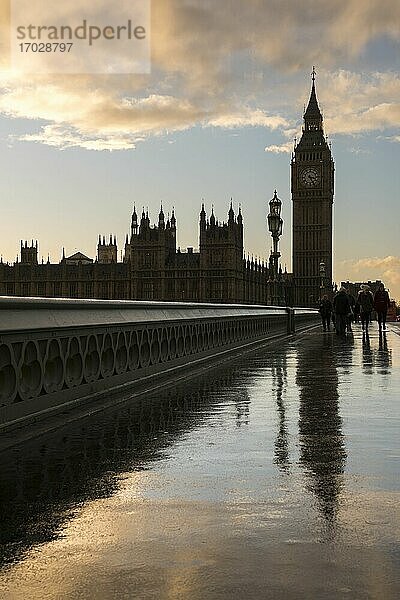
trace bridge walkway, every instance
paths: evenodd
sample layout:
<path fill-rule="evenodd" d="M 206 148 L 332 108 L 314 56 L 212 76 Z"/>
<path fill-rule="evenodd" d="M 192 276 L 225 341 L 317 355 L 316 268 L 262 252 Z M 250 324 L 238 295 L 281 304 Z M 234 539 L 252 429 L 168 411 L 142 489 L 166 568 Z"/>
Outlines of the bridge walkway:
<path fill-rule="evenodd" d="M 400 597 L 399 463 L 400 385 L 400 328 L 392 323 L 381 337 L 374 322 L 367 338 L 358 324 L 345 339 L 317 328 L 274 345 L 270 344 L 203 375 L 134 403 L 125 403 L 3 453 L 0 468 L 0 516 L 2 525 L 0 591 L 2 598 L 91 598 L 223 599 L 233 597 L 251 599 L 327 599 L 390 600 Z"/>

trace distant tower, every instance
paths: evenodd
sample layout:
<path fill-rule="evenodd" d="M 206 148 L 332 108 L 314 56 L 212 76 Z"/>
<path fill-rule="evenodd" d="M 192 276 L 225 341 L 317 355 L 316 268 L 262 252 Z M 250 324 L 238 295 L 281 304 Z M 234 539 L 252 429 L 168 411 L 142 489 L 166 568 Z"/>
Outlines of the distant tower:
<path fill-rule="evenodd" d="M 174 239 L 176 239 L 176 219 L 175 215 L 174 208 L 173 208 L 171 217 L 170 222 L 171 233 Z"/>
<path fill-rule="evenodd" d="M 132 222 L 132 230 L 130 242 L 127 235 L 125 243 L 125 250 L 124 263 L 129 264 L 129 286 L 128 297 L 133 299 L 154 300 L 163 300 L 170 294 L 174 299 L 174 289 L 167 288 L 167 284 L 175 283 L 170 276 L 167 283 L 166 271 L 167 265 L 172 267 L 176 251 L 176 219 L 173 211 L 172 217 L 166 221 L 164 211 L 161 205 L 157 225 L 151 225 L 149 214 L 143 207 L 139 226 L 137 226 L 137 216 L 135 210 Z"/>
<path fill-rule="evenodd" d="M 291 163 L 291 183 L 293 207 L 293 272 L 296 289 L 295 303 L 300 306 L 315 306 L 320 294 L 320 263 L 324 263 L 326 268 L 325 283 L 326 292 L 332 289 L 332 222 L 334 187 L 334 161 L 323 131 L 323 119 L 317 100 L 315 85 L 315 68 L 313 68 L 311 93 L 308 105 L 304 115 L 304 124 L 301 140 L 295 147 Z"/>
<path fill-rule="evenodd" d="M 134 206 L 131 223 L 131 237 L 132 237 L 138 233 L 138 217 L 136 211 L 136 207 Z"/>
<path fill-rule="evenodd" d="M 165 216 L 164 214 L 162 204 L 160 208 L 158 227 L 159 227 L 159 229 L 165 229 Z"/>
<path fill-rule="evenodd" d="M 33 239 L 29 247 L 27 241 L 21 241 L 21 264 L 25 264 L 36 265 L 38 264 L 38 241 L 34 242 Z"/>
<path fill-rule="evenodd" d="M 206 227 L 206 215 L 204 201 L 202 204 L 202 209 L 200 213 L 200 229 L 201 231 L 205 231 Z"/>
<path fill-rule="evenodd" d="M 200 297 L 202 301 L 213 302 L 225 301 L 234 303 L 241 302 L 243 298 L 243 220 L 240 210 L 236 219 L 232 202 L 229 209 L 227 223 L 219 223 L 215 216 L 213 206 L 209 221 L 207 221 L 204 203 L 200 214 L 199 226 L 200 230 L 199 238 L 200 250 Z"/>
<path fill-rule="evenodd" d="M 100 235 L 99 237 L 97 257 L 98 263 L 103 264 L 117 263 L 117 245 L 115 236 L 110 235 L 109 243 L 107 243 L 104 236 L 102 241 Z"/>

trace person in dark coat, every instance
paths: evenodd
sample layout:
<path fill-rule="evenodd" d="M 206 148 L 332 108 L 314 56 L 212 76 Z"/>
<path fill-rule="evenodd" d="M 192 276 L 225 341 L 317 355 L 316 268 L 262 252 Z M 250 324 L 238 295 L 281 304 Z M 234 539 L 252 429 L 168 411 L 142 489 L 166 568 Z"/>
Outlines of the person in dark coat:
<path fill-rule="evenodd" d="M 375 294 L 374 299 L 374 309 L 376 310 L 379 328 L 379 330 L 386 330 L 386 322 L 387 312 L 390 305 L 390 300 L 388 292 L 385 289 L 383 284 L 380 284 Z"/>
<path fill-rule="evenodd" d="M 362 326 L 362 329 L 368 331 L 368 326 L 370 322 L 371 318 L 371 313 L 374 307 L 374 299 L 372 294 L 368 285 L 362 285 L 359 294 L 358 292 L 357 302 L 360 307 L 360 314 Z"/>
<path fill-rule="evenodd" d="M 335 296 L 333 302 L 333 307 L 335 315 L 335 321 L 336 333 L 339 335 L 345 335 L 347 320 L 350 314 L 351 310 L 349 298 L 345 288 L 341 287 L 338 292 Z"/>
<path fill-rule="evenodd" d="M 350 312 L 348 316 L 347 323 L 347 331 L 351 332 L 352 328 L 351 324 L 355 317 L 354 318 L 355 313 L 355 309 L 356 301 L 353 295 L 347 290 L 346 291 L 348 295 L 350 306 Z"/>
<path fill-rule="evenodd" d="M 354 321 L 357 325 L 358 324 L 360 316 L 360 307 L 356 299 L 354 307 Z"/>
<path fill-rule="evenodd" d="M 321 316 L 323 328 L 323 331 L 330 331 L 330 327 L 332 311 L 333 307 L 331 302 L 326 294 L 322 298 L 319 305 L 319 312 Z"/>

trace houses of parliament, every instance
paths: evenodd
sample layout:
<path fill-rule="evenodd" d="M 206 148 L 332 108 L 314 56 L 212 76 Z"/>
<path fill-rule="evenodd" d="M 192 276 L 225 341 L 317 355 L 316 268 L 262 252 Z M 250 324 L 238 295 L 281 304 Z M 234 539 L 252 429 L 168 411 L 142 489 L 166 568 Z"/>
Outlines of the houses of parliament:
<path fill-rule="evenodd" d="M 200 247 L 197 253 L 192 247 L 183 252 L 176 246 L 177 228 L 175 213 L 166 220 L 162 207 L 158 216 L 158 222 L 152 226 L 148 213 L 143 212 L 139 221 L 135 208 L 132 217 L 130 234 L 126 237 L 123 261 L 117 262 L 118 250 L 115 237 L 98 239 L 96 260 L 92 259 L 78 252 L 70 256 L 64 256 L 59 264 L 38 263 L 38 243 L 21 242 L 19 261 L 12 265 L 0 264 L 0 295 L 79 298 L 122 299 L 201 302 L 248 303 L 263 304 L 268 298 L 268 291 L 270 274 L 267 266 L 257 260 L 243 259 L 243 219 L 240 209 L 236 216 L 231 204 L 226 223 L 219 223 L 212 211 L 208 219 L 203 205 L 199 219 Z M 289 281 L 289 275 L 278 274 L 282 281 Z"/>
<path fill-rule="evenodd" d="M 14 264 L 0 262 L 0 295 L 7 296 L 171 301 L 188 302 L 273 304 L 305 306 L 314 306 L 321 294 L 321 288 L 328 293 L 332 290 L 332 213 L 334 186 L 334 162 L 323 131 L 323 119 L 318 104 L 315 86 L 315 73 L 313 69 L 310 99 L 304 114 L 304 124 L 301 138 L 294 148 L 291 163 L 291 185 L 293 212 L 293 273 L 284 273 L 278 264 L 279 254 L 276 240 L 282 232 L 282 221 L 280 217 L 280 202 L 276 193 L 270 204 L 269 224 L 280 219 L 280 231 L 271 233 L 276 244 L 268 262 L 245 258 L 243 240 L 243 218 L 240 208 L 236 214 L 231 203 L 225 222 L 218 222 L 213 210 L 208 217 L 203 203 L 199 217 L 199 251 L 189 248 L 184 252 L 177 248 L 177 224 L 174 210 L 167 220 L 161 206 L 157 222 L 152 225 L 148 213 L 143 210 L 140 220 L 134 208 L 122 258 L 119 262 L 115 235 L 109 238 L 99 237 L 96 258 L 92 259 L 78 252 L 70 256 L 64 255 L 58 264 L 38 260 L 38 242 L 21 242 L 20 254 Z M 321 281 L 321 264 L 324 269 Z"/>

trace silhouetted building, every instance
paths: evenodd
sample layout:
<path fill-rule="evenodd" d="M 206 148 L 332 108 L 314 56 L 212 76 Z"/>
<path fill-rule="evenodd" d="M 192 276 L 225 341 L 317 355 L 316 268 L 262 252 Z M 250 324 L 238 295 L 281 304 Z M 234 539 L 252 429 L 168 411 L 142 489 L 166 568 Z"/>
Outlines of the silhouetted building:
<path fill-rule="evenodd" d="M 148 212 L 143 211 L 140 220 L 134 208 L 131 221 L 130 233 L 126 236 L 124 254 L 119 263 L 116 236 L 107 238 L 99 236 L 96 261 L 78 252 L 66 258 L 64 252 L 60 264 L 38 263 L 38 242 L 21 243 L 20 259 L 13 265 L 0 263 L 0 295 L 205 302 L 271 304 L 306 306 L 315 306 L 321 294 L 332 291 L 332 221 L 334 186 L 334 164 L 331 152 L 323 131 L 323 118 L 317 100 L 315 86 L 315 70 L 313 69 L 311 94 L 304 116 L 304 124 L 301 139 L 295 146 L 291 162 L 291 184 L 293 207 L 293 274 L 284 273 L 278 263 L 280 256 L 278 242 L 282 233 L 281 204 L 276 191 L 271 203 L 267 222 L 275 245 L 268 263 L 244 256 L 243 237 L 243 219 L 240 209 L 236 216 L 231 203 L 227 222 L 218 223 L 213 211 L 208 219 L 203 205 L 200 214 L 199 252 L 189 247 L 185 253 L 177 247 L 175 213 L 166 218 L 161 206 L 157 225 L 151 225 Z"/>
<path fill-rule="evenodd" d="M 291 164 L 291 183 L 293 207 L 293 270 L 295 289 L 295 302 L 297 306 L 315 306 L 321 292 L 321 284 L 320 265 L 324 262 L 324 293 L 332 290 L 332 221 L 334 186 L 334 164 L 330 148 L 324 135 L 322 114 L 318 104 L 315 87 L 315 70 L 313 69 L 311 94 L 307 108 L 304 114 L 304 125 L 301 139 L 295 147 Z"/>
<path fill-rule="evenodd" d="M 276 303 L 276 286 L 280 288 L 279 296 L 283 303 L 291 304 L 293 300 L 291 275 L 280 270 L 275 276 L 263 261 L 244 257 L 243 238 L 243 218 L 240 210 L 236 216 L 231 202 L 227 223 L 218 223 L 213 211 L 208 219 L 203 205 L 200 214 L 199 252 L 190 247 L 184 253 L 176 245 L 176 218 L 174 212 L 166 219 L 161 206 L 157 225 L 151 225 L 148 213 L 143 210 L 140 221 L 135 208 L 132 215 L 130 234 L 126 235 L 124 256 L 119 263 L 116 237 L 111 235 L 109 239 L 99 236 L 96 261 L 78 252 L 66 258 L 64 250 L 60 264 L 38 263 L 38 242 L 21 243 L 21 257 L 12 265 L 0 263 L 0 295 L 10 295 L 30 297 L 56 297 L 205 302 L 271 304 Z"/>

